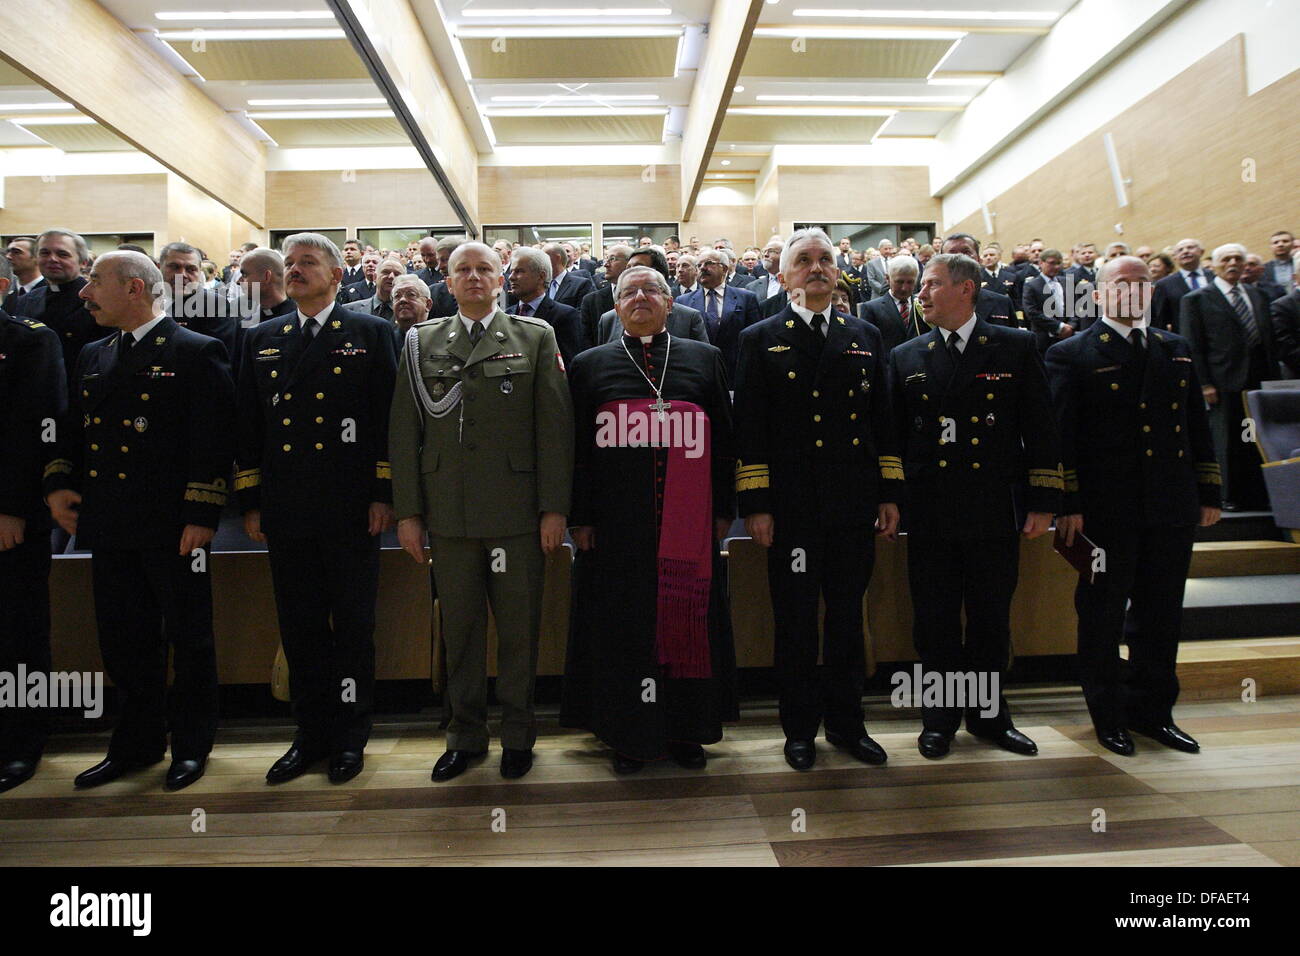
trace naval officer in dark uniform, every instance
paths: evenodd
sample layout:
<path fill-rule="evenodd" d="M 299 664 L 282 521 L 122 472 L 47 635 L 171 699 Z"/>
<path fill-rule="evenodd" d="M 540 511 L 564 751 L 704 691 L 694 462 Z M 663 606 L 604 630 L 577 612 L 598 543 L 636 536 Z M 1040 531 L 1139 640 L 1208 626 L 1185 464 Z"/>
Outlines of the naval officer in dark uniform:
<path fill-rule="evenodd" d="M 874 533 L 895 535 L 903 474 L 890 408 L 881 334 L 866 321 L 835 312 L 830 301 L 839 275 L 833 243 L 820 228 L 796 231 L 784 245 L 780 261 L 781 279 L 792 300 L 784 310 L 740 332 L 735 394 L 738 454 L 736 484 L 740 513 L 753 540 L 768 548 L 768 570 L 775 622 L 775 664 L 780 684 L 780 711 L 787 763 L 796 770 L 809 770 L 816 760 L 815 738 L 824 721 L 827 741 L 869 764 L 885 763 L 887 753 L 866 734 L 861 700 L 865 676 L 862 600 L 874 565 Z M 826 602 L 822 674 L 819 682 L 818 597 Z"/>
<path fill-rule="evenodd" d="M 58 457 L 45 467 L 46 499 L 56 522 L 91 550 L 96 619 L 104 663 L 121 699 L 121 715 L 105 760 L 76 777 L 77 787 L 98 786 L 163 758 L 170 731 L 173 762 L 165 777 L 168 789 L 181 789 L 202 777 L 217 725 L 218 690 L 208 549 L 228 493 L 227 476 L 233 454 L 234 398 L 227 354 L 219 340 L 183 328 L 163 313 L 164 303 L 156 296 L 162 273 L 146 255 L 127 251 L 100 255 L 79 295 L 99 325 L 117 331 L 84 347 L 73 377 L 76 397 L 59 435 Z M 175 679 L 167 690 L 169 643 Z"/>
<path fill-rule="evenodd" d="M 374 632 L 381 532 L 392 526 L 391 473 L 387 450 L 388 410 L 394 388 L 396 355 L 391 322 L 335 303 L 343 267 L 337 246 L 320 234 L 298 233 L 283 240 L 286 290 L 298 307 L 293 315 L 266 321 L 246 333 L 238 386 L 239 415 L 236 484 L 248 536 L 267 542 L 282 642 L 290 673 L 290 690 L 298 726 L 293 745 L 267 772 L 269 783 L 295 779 L 321 758 L 329 757 L 329 780 L 341 784 L 362 770 L 364 748 L 370 734 L 374 679 Z"/>
<path fill-rule="evenodd" d="M 49 513 L 42 500 L 41 478 L 55 424 L 65 411 L 67 392 L 59 337 L 42 323 L 29 318 L 14 318 L 0 309 L 0 672 L 16 674 L 21 665 L 31 674 L 51 672 L 49 574 L 51 566 Z M 17 787 L 32 777 L 42 754 L 48 726 L 48 711 L 44 708 L 0 708 L 0 793 Z M 0 256 L 0 300 L 4 297 L 14 277 L 9 261 Z"/>
<path fill-rule="evenodd" d="M 895 348 L 890 355 L 891 394 L 904 447 L 903 464 L 909 489 L 903 524 L 908 537 L 909 580 L 914 612 L 914 642 L 925 672 L 966 675 L 987 690 L 1000 689 L 1010 649 L 1010 606 L 1017 582 L 1021 533 L 1031 539 L 1048 531 L 1063 489 L 1059 441 L 1044 370 L 1031 332 L 991 324 L 975 315 L 980 266 L 971 256 L 944 253 L 929 260 L 918 297 L 926 320 L 936 328 Z M 942 706 L 924 706 L 919 749 L 929 759 L 945 756 L 965 710 L 967 730 L 1016 754 L 1036 754 L 1035 742 L 1015 729 L 1001 693 L 991 700 L 945 700 Z M 962 634 L 962 607 L 966 612 L 965 643 Z"/>
<path fill-rule="evenodd" d="M 1075 601 L 1078 614 L 1078 659 L 1083 689 L 1099 742 L 1121 756 L 1135 752 L 1131 729 L 1174 749 L 1196 753 L 1199 744 L 1174 724 L 1171 713 L 1179 691 L 1176 666 L 1184 594 L 1196 527 L 1212 525 L 1219 519 L 1221 481 L 1200 384 L 1188 342 L 1179 335 L 1149 325 L 1152 285 L 1147 265 L 1137 257 L 1123 256 L 1101 264 L 1095 296 L 1102 318 L 1085 332 L 1053 345 L 1045 356 L 1062 440 L 1065 493 L 1058 528 L 1070 546 L 1080 532 L 1099 550 L 1105 566 L 1095 574 L 1080 575 Z M 1130 636 L 1127 668 L 1118 655 L 1130 600 L 1137 627 Z"/>

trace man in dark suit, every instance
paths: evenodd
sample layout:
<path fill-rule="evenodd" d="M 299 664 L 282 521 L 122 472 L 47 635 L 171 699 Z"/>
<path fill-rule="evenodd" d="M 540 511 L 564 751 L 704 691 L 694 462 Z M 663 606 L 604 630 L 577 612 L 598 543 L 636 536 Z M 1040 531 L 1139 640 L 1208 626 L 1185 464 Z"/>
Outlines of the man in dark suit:
<path fill-rule="evenodd" d="M 1080 242 L 1072 249 L 1073 264 L 1064 272 L 1068 276 L 1072 276 L 1076 286 L 1083 282 L 1095 287 L 1096 277 L 1095 261 L 1096 257 L 1096 246 L 1090 242 Z"/>
<path fill-rule="evenodd" d="M 1180 304 L 1180 332 L 1188 341 L 1209 412 L 1210 427 L 1223 479 L 1224 510 L 1266 508 L 1267 502 L 1258 453 L 1253 443 L 1242 440 L 1243 392 L 1259 388 L 1262 381 L 1277 378 L 1278 370 L 1269 308 L 1262 294 L 1241 281 L 1246 253 L 1244 246 L 1232 243 L 1217 247 L 1211 255 L 1216 277 L 1204 287 L 1182 297 Z"/>
<path fill-rule="evenodd" d="M 12 269 L 13 277 L 9 291 L 3 298 L 3 310 L 14 316 L 20 315 L 18 307 L 23 298 L 45 282 L 44 277 L 40 274 L 36 252 L 36 241 L 33 237 L 22 236 L 11 239 L 6 248 L 4 256 Z"/>
<path fill-rule="evenodd" d="M 930 329 L 922 317 L 914 293 L 919 273 L 915 259 L 908 254 L 892 257 L 889 266 L 889 291 L 884 295 L 858 305 L 858 317 L 871 324 L 881 333 L 883 350 L 886 356 L 899 344 Z"/>
<path fill-rule="evenodd" d="M 42 474 L 47 458 L 48 423 L 62 418 L 66 409 L 67 393 L 60 343 L 53 331 L 32 319 L 16 319 L 0 310 L 0 448 L 5 449 L 0 456 L 0 673 L 15 675 L 22 666 L 30 673 L 51 673 L 49 572 L 51 568 L 50 515 L 43 502 Z M 15 788 L 33 776 L 42 754 L 48 729 L 47 708 L 0 707 L 0 793 Z M 0 258 L 0 298 L 4 297 L 14 276 L 8 261 Z"/>
<path fill-rule="evenodd" d="M 394 282 L 399 276 L 407 274 L 401 261 L 395 257 L 390 257 L 379 264 L 375 274 L 375 292 L 369 299 L 345 303 L 343 307 L 351 311 L 372 315 L 388 321 L 393 320 L 393 309 L 392 294 Z"/>
<path fill-rule="evenodd" d="M 629 264 L 633 251 L 631 246 L 624 244 L 615 244 L 608 248 L 604 265 L 607 283 L 587 294 L 581 301 L 579 309 L 582 323 L 584 348 L 579 351 L 592 347 L 596 344 L 596 332 L 601 316 L 614 308 L 614 288 L 618 277 Z"/>
<path fill-rule="evenodd" d="M 689 307 L 676 300 L 670 303 L 666 326 L 669 334 L 709 342 L 703 318 L 698 310 Z M 594 339 L 590 342 L 593 346 L 615 341 L 623 334 L 623 325 L 612 307 L 599 317 Z M 651 268 L 668 278 L 666 255 L 658 247 L 648 246 L 635 250 L 628 261 L 628 266 L 643 266 Z"/>
<path fill-rule="evenodd" d="M 978 290 L 975 311 L 977 317 L 990 324 L 1017 327 L 1013 303 L 1009 296 L 982 286 Z M 968 234 L 958 233 L 948 237 L 942 242 L 942 251 L 947 254 L 965 255 L 979 262 L 980 256 L 980 242 Z"/>
<path fill-rule="evenodd" d="M 704 318 L 710 342 L 719 348 L 723 355 L 723 363 L 730 381 L 734 381 L 740 331 L 762 320 L 762 314 L 757 300 L 752 292 L 727 283 L 727 262 L 724 253 L 717 250 L 705 250 L 698 258 L 700 289 L 681 297 L 680 304 L 700 311 Z"/>
<path fill-rule="evenodd" d="M 852 244 L 850 238 L 844 237 L 839 240 L 838 247 L 838 252 L 836 256 L 836 265 L 839 270 L 846 271 L 852 266 Z"/>
<path fill-rule="evenodd" d="M 1086 316 L 1076 315 L 1075 304 L 1077 300 L 1073 285 L 1063 281 L 1062 271 L 1063 257 L 1058 249 L 1046 249 L 1041 254 L 1038 272 L 1028 277 L 1023 284 L 1022 297 L 1026 325 L 1034 333 L 1040 353 L 1044 353 L 1054 342 L 1068 338 L 1083 327 Z"/>
<path fill-rule="evenodd" d="M 968 732 L 1016 754 L 1037 754 L 1035 742 L 1015 729 L 1005 700 L 1000 694 L 1010 649 L 1010 608 L 1017 582 L 1021 535 L 1032 539 L 1048 531 L 1063 488 L 1059 441 L 1043 366 L 1030 333 L 989 324 L 974 314 L 980 267 L 975 258 L 945 253 L 930 259 L 918 295 L 926 320 L 937 328 L 896 347 L 890 355 L 890 383 L 909 493 L 904 516 L 914 620 L 913 639 L 925 672 L 942 674 L 946 691 L 939 705 L 925 704 L 918 748 L 925 758 L 945 757 L 964 714 Z"/>
<path fill-rule="evenodd" d="M 440 262 L 445 263 L 450 254 L 450 250 L 440 258 L 440 246 L 441 240 L 431 236 L 425 236 L 419 241 L 418 250 L 423 265 L 416 270 L 416 274 L 431 288 L 438 283 L 444 281 L 445 275 L 439 264 Z"/>
<path fill-rule="evenodd" d="M 585 272 L 568 270 L 569 260 L 568 253 L 561 243 L 551 242 L 544 245 L 542 251 L 549 256 L 552 263 L 552 278 L 548 287 L 548 295 L 558 303 L 575 308 L 579 307 L 583 298 L 594 290 L 594 284 Z"/>
<path fill-rule="evenodd" d="M 341 289 L 366 279 L 362 266 L 363 253 L 360 242 L 354 239 L 350 239 L 343 242 L 342 253 L 344 262 L 343 277 L 341 284 Z"/>
<path fill-rule="evenodd" d="M 1283 289 L 1284 293 L 1294 290 L 1297 286 L 1293 254 L 1295 250 L 1295 242 L 1292 233 L 1282 229 L 1269 238 L 1273 256 L 1264 266 L 1264 278 Z"/>
<path fill-rule="evenodd" d="M 375 296 L 377 272 L 381 259 L 377 251 L 364 254 L 362 261 L 363 279 L 345 287 L 340 287 L 337 293 L 336 302 L 341 305 L 368 300 Z"/>
<path fill-rule="evenodd" d="M 671 277 L 677 284 L 678 289 L 677 296 L 683 295 L 694 291 L 698 286 L 698 262 L 696 256 L 690 253 L 682 253 L 678 256 L 676 266 Z"/>
<path fill-rule="evenodd" d="M 1022 283 L 1031 276 L 1038 274 L 1039 270 L 1035 263 L 1030 260 L 1029 245 L 1022 243 L 1013 247 L 1011 263 L 1008 267 L 1018 275 Z"/>
<path fill-rule="evenodd" d="M 250 329 L 265 320 L 296 312 L 296 305 L 284 292 L 284 263 L 282 255 L 277 251 L 267 248 L 258 248 L 245 254 L 241 262 L 240 282 L 243 292 L 243 311 Z"/>
<path fill-rule="evenodd" d="M 862 703 L 865 669 L 862 602 L 873 569 L 875 533 L 895 537 L 903 475 L 889 403 L 885 358 L 879 333 L 866 322 L 835 312 L 830 301 L 840 274 L 833 244 L 820 228 L 796 231 L 785 244 L 780 271 L 787 288 L 796 292 L 797 303 L 741 332 L 735 391 L 737 434 L 736 490 L 747 533 L 768 551 L 768 572 L 775 626 L 775 664 L 779 685 L 785 761 L 795 770 L 810 770 L 816 759 L 815 739 L 824 722 L 827 742 L 867 764 L 885 764 L 886 751 L 866 733 Z M 818 635 L 819 600 L 825 601 L 824 635 Z M 818 674 L 819 649 L 824 663 Z"/>
<path fill-rule="evenodd" d="M 297 729 L 292 747 L 268 770 L 267 782 L 280 783 L 301 775 L 318 759 L 329 757 L 329 781 L 342 784 L 360 772 L 371 727 L 375 662 L 373 641 L 381 532 L 392 526 L 391 469 L 387 447 L 388 414 L 395 386 L 396 354 L 392 322 L 337 306 L 335 298 L 343 266 L 337 246 L 320 234 L 300 233 L 284 239 L 286 289 L 298 305 L 295 315 L 262 323 L 246 335 L 239 383 L 236 487 L 248 537 L 267 543 L 282 643 L 288 665 Z"/>
<path fill-rule="evenodd" d="M 566 368 L 570 366 L 573 358 L 587 347 L 582 318 L 578 310 L 555 302 L 545 293 L 552 278 L 550 257 L 532 247 L 522 247 L 514 252 L 511 265 L 511 283 L 515 304 L 508 310 L 508 314 L 533 317 L 548 323 L 553 330 Z"/>
<path fill-rule="evenodd" d="M 61 229 L 50 229 L 37 238 L 37 255 L 38 267 L 45 281 L 17 302 L 18 317 L 32 318 L 52 329 L 60 339 L 65 369 L 68 373 L 70 399 L 76 391 L 71 372 L 83 347 L 101 336 L 101 331 L 79 295 L 86 282 L 81 270 L 90 259 L 89 247 L 80 235 Z"/>
<path fill-rule="evenodd" d="M 172 791 L 190 785 L 203 775 L 217 726 L 218 687 L 208 549 L 226 501 L 234 431 L 234 397 L 227 356 L 221 341 L 181 327 L 164 313 L 156 291 L 164 277 L 149 257 L 129 251 L 100 255 L 80 294 L 100 325 L 117 332 L 84 347 L 73 376 L 76 398 L 59 433 L 57 456 L 45 469 L 45 492 L 54 520 L 91 552 L 96 621 L 105 667 L 123 703 L 106 759 L 76 777 L 77 787 L 95 787 L 159 761 L 166 754 L 169 730 L 173 760 L 164 780 Z M 168 692 L 168 644 L 175 678 Z"/>
<path fill-rule="evenodd" d="M 1199 384 L 1188 343 L 1176 334 L 1145 328 L 1151 290 L 1148 266 L 1138 257 L 1121 256 L 1102 264 L 1096 294 L 1102 317 L 1088 330 L 1051 346 L 1046 359 L 1062 446 L 1065 491 L 1057 526 L 1068 548 L 1080 533 L 1105 555 L 1104 570 L 1080 575 L 1074 599 L 1078 615 L 1078 661 L 1083 688 L 1098 741 L 1108 749 L 1125 757 L 1135 752 L 1130 728 L 1174 749 L 1196 753 L 1199 744 L 1175 725 L 1171 713 L 1179 691 L 1176 664 L 1184 596 L 1196 527 L 1212 525 L 1220 518 L 1219 473 Z M 1129 601 L 1137 628 L 1128 636 L 1129 658 L 1126 666 L 1119 654 Z"/>
<path fill-rule="evenodd" d="M 1178 271 L 1157 281 L 1154 290 L 1151 308 L 1151 325 L 1171 331 L 1178 331 L 1180 316 L 1180 300 L 1187 293 L 1207 286 L 1214 278 L 1213 270 L 1202 268 L 1201 261 L 1204 251 L 1200 240 L 1186 238 L 1179 241 L 1174 248 L 1173 257 L 1178 267 Z"/>
<path fill-rule="evenodd" d="M 1246 257 L 1242 278 L 1242 282 L 1257 289 L 1269 304 L 1285 295 L 1287 290 L 1282 286 L 1275 283 L 1271 280 L 1260 255 L 1249 253 Z"/>
<path fill-rule="evenodd" d="M 201 264 L 203 258 L 202 251 L 184 242 L 172 242 L 162 248 L 159 258 L 167 301 L 167 315 L 180 326 L 221 341 L 231 362 L 238 361 L 234 353 L 238 327 L 238 304 L 203 287 Z M 241 254 L 241 276 L 243 271 Z"/>
<path fill-rule="evenodd" d="M 1271 314 L 1275 345 L 1279 361 L 1283 364 L 1289 377 L 1300 378 L 1300 287 L 1272 303 Z"/>
<path fill-rule="evenodd" d="M 1001 247 L 995 243 L 988 243 L 981 251 L 982 272 L 981 277 L 981 287 L 1005 295 L 1011 299 L 1013 308 L 1017 312 L 1022 311 L 1022 280 L 1018 273 L 1001 263 Z"/>

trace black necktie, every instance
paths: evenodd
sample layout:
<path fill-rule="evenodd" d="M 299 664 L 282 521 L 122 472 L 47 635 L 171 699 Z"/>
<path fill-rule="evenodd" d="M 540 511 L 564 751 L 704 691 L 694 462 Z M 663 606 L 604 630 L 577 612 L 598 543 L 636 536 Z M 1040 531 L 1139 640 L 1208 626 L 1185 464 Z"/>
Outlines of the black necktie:
<path fill-rule="evenodd" d="M 309 317 L 304 323 L 302 327 L 302 335 L 305 346 L 309 346 L 316 334 L 317 328 L 315 319 Z"/>
<path fill-rule="evenodd" d="M 1146 346 L 1144 333 L 1142 329 L 1133 329 L 1130 334 L 1129 341 L 1136 354 L 1140 357 L 1144 355 Z"/>
<path fill-rule="evenodd" d="M 483 325 L 481 321 L 473 321 L 470 326 L 469 335 L 472 345 L 476 346 L 481 339 L 484 333 Z"/>
<path fill-rule="evenodd" d="M 960 349 L 961 337 L 957 332 L 951 332 L 948 338 L 947 345 L 952 366 L 955 370 L 961 359 L 962 354 Z"/>
<path fill-rule="evenodd" d="M 136 339 L 134 334 L 125 332 L 121 334 L 119 345 L 119 354 L 118 361 L 120 362 L 124 360 L 131 349 L 136 343 Z"/>
<path fill-rule="evenodd" d="M 813 315 L 811 322 L 811 326 L 813 330 L 817 334 L 819 339 L 823 337 L 823 327 L 826 323 L 825 317 L 819 313 Z"/>

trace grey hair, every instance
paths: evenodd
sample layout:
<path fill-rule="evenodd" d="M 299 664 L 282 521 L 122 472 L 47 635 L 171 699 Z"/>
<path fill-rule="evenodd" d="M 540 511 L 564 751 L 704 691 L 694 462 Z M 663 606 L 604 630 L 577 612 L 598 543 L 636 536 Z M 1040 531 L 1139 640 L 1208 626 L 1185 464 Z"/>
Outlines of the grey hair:
<path fill-rule="evenodd" d="M 158 257 L 160 263 L 173 253 L 177 253 L 185 255 L 197 255 L 201 262 L 206 257 L 200 249 L 185 242 L 177 241 L 166 244 L 161 250 Z"/>
<path fill-rule="evenodd" d="M 126 282 L 132 279 L 141 279 L 146 290 L 154 294 L 165 284 L 161 270 L 146 254 L 130 251 L 112 251 L 100 255 L 96 260 L 96 268 L 101 268 L 106 263 L 112 264 L 119 279 Z"/>
<path fill-rule="evenodd" d="M 39 246 L 47 236 L 62 236 L 72 240 L 78 260 L 83 263 L 89 261 L 91 257 L 90 249 L 85 239 L 80 235 L 72 231 L 60 228 L 52 228 L 44 231 L 37 238 L 36 246 Z"/>
<path fill-rule="evenodd" d="M 341 268 L 342 259 L 340 250 L 331 239 L 318 233 L 304 232 L 289 235 L 282 241 L 281 248 L 282 253 L 286 255 L 291 247 L 299 245 L 314 249 L 323 254 L 329 260 L 331 268 Z"/>
<path fill-rule="evenodd" d="M 415 286 L 423 298 L 427 299 L 431 299 L 431 291 L 427 283 L 414 273 L 404 273 L 396 278 L 393 284 L 392 291 L 394 295 L 400 286 L 410 285 Z"/>
<path fill-rule="evenodd" d="M 1115 241 L 1108 244 L 1106 248 L 1106 253 L 1109 254 L 1111 250 L 1116 249 L 1121 250 L 1121 255 L 1126 255 L 1130 252 L 1130 248 L 1125 242 Z"/>
<path fill-rule="evenodd" d="M 698 268 L 698 258 L 696 255 L 689 253 L 681 253 L 678 258 L 677 263 L 679 266 L 683 263 L 688 263 Z M 1298 254 L 1300 254 L 1300 249 L 1298 249 Z"/>
<path fill-rule="evenodd" d="M 944 266 L 951 280 L 955 283 L 960 283 L 970 279 L 973 285 L 972 303 L 977 297 L 980 289 L 980 275 L 981 265 L 974 259 L 964 254 L 952 253 L 935 255 L 927 264 L 927 274 L 933 266 L 938 265 Z"/>
<path fill-rule="evenodd" d="M 887 274 L 890 278 L 894 277 L 896 273 L 907 273 L 915 276 L 919 274 L 919 266 L 915 258 L 907 254 L 901 254 L 893 257 L 888 261 L 887 268 Z"/>
<path fill-rule="evenodd" d="M 440 252 L 449 250 L 453 251 L 467 241 L 463 237 L 453 236 L 445 236 L 437 240 L 436 249 Z"/>
<path fill-rule="evenodd" d="M 567 251 L 561 243 L 552 241 L 545 243 L 542 247 L 541 251 L 549 256 L 558 252 L 565 266 L 571 262 Z"/>
<path fill-rule="evenodd" d="M 481 242 L 460 240 L 448 259 L 448 273 L 453 272 L 455 263 L 466 251 L 475 250 L 486 256 L 494 264 L 496 275 L 501 276 L 501 262 L 500 257 L 492 248 Z"/>
<path fill-rule="evenodd" d="M 617 254 L 621 255 L 628 259 L 636 250 L 631 246 L 624 243 L 618 243 L 610 246 L 605 250 L 606 257 Z"/>
<path fill-rule="evenodd" d="M 666 296 L 671 296 L 671 288 L 662 274 L 656 269 L 646 266 L 631 266 L 624 270 L 618 277 L 615 289 L 615 299 L 619 298 L 626 284 L 630 279 L 648 275 L 653 276 L 660 291 Z"/>
<path fill-rule="evenodd" d="M 1220 259 L 1221 255 L 1226 255 L 1233 252 L 1240 254 L 1244 258 L 1247 254 L 1247 250 L 1244 245 L 1237 243 L 1225 243 L 1215 248 L 1211 254 L 1211 261 L 1217 263 Z"/>
<path fill-rule="evenodd" d="M 284 270 L 284 260 L 282 255 L 274 249 L 263 247 L 259 247 L 244 254 L 240 263 L 240 274 L 248 274 L 253 272 L 270 271 L 275 278 L 283 280 Z"/>
<path fill-rule="evenodd" d="M 525 263 L 542 275 L 548 284 L 553 278 L 553 269 L 551 261 L 548 255 L 541 251 L 530 247 L 521 247 L 513 252 L 511 262 L 512 269 L 516 268 Z"/>
<path fill-rule="evenodd" d="M 815 240 L 824 243 L 833 253 L 837 248 L 836 244 L 831 241 L 827 233 L 819 227 L 811 227 L 795 231 L 790 235 L 784 244 L 779 262 L 779 271 L 783 273 L 787 272 L 793 259 L 795 247 L 801 243 Z"/>
<path fill-rule="evenodd" d="M 406 265 L 396 256 L 390 255 L 387 257 L 382 259 L 377 267 L 376 271 L 381 268 L 390 263 L 394 264 L 402 270 L 402 274 L 406 274 Z"/>

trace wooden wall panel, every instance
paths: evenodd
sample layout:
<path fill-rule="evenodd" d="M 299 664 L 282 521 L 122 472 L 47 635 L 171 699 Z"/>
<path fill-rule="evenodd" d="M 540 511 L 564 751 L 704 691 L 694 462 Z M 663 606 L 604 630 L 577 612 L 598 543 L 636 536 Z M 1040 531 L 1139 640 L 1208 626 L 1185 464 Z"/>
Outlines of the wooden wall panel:
<path fill-rule="evenodd" d="M 270 229 L 302 228 L 340 228 L 455 225 L 460 221 L 431 174 L 425 169 L 388 170 L 272 171 L 267 173 L 267 221 Z"/>
<path fill-rule="evenodd" d="M 498 224 L 527 223 L 593 223 L 630 221 L 677 222 L 679 214 L 680 173 L 676 165 L 662 166 L 539 167 L 508 167 L 482 166 L 479 171 L 479 209 L 482 222 Z"/>
<path fill-rule="evenodd" d="M 225 265 L 232 245 L 231 238 L 233 213 L 179 177 L 169 173 L 167 185 L 167 230 L 165 241 L 183 241 L 202 249 L 207 256 L 220 267 Z M 159 237 L 159 248 L 164 237 Z"/>
<path fill-rule="evenodd" d="M 1238 35 L 1008 190 L 989 200 L 999 241 L 1005 245 L 1037 237 L 1065 251 L 1078 240 L 1094 241 L 1100 249 L 1118 237 L 1134 248 L 1145 243 L 1159 249 L 1189 235 L 1201 239 L 1207 251 L 1224 242 L 1238 241 L 1269 259 L 1268 235 L 1280 228 L 1295 230 L 1300 200 L 1300 161 L 1294 129 L 1295 106 L 1300 100 L 1300 70 L 1247 97 L 1246 92 L 1244 37 Z M 1112 132 L 1124 175 L 1131 180 L 1128 208 L 1117 208 L 1102 140 L 1105 133 Z M 943 230 L 986 237 L 982 214 L 978 212 Z M 1123 237 L 1114 233 L 1115 222 L 1124 224 Z"/>
<path fill-rule="evenodd" d="M 680 234 L 688 238 L 692 235 L 698 236 L 702 242 L 710 244 L 718 237 L 725 237 L 731 240 L 735 249 L 740 253 L 745 247 L 755 245 L 754 209 L 753 205 L 705 205 L 697 203 L 694 208 L 694 215 L 690 221 L 681 223 Z"/>
<path fill-rule="evenodd" d="M 781 226 L 779 208 L 779 185 L 780 173 L 778 168 L 769 176 L 755 196 L 754 219 L 756 242 L 760 247 L 774 235 L 784 234 Z"/>
<path fill-rule="evenodd" d="M 866 222 L 926 222 L 939 220 L 941 209 L 940 202 L 930 196 L 928 166 L 867 166 L 863 167 L 781 166 L 777 206 L 783 231 L 795 220 Z"/>
<path fill-rule="evenodd" d="M 160 238 L 167 232 L 167 173 L 121 175 L 57 176 L 48 181 L 38 176 L 5 177 L 5 208 L 0 209 L 0 234 L 34 234 L 50 227 L 59 227 L 85 233 L 153 232 Z"/>

